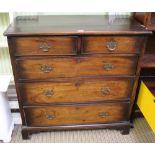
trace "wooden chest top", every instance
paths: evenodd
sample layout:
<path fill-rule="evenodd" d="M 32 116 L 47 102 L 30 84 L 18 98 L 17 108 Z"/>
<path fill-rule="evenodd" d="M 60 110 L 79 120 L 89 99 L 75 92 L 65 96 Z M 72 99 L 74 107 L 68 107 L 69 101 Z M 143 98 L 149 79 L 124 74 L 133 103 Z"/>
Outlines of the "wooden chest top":
<path fill-rule="evenodd" d="M 152 32 L 147 31 L 144 26 L 140 24 L 135 20 L 131 17 L 125 17 L 125 16 L 121 18 L 116 16 L 94 15 L 58 15 L 53 15 L 51 16 L 28 16 L 24 17 L 22 16 L 17 17 L 14 21 L 8 28 L 5 32 L 4 35 L 8 36 L 12 36 L 41 35 L 94 35 L 101 35 L 108 34 L 106 35 L 129 34 L 127 35 L 134 34 L 148 34 Z"/>

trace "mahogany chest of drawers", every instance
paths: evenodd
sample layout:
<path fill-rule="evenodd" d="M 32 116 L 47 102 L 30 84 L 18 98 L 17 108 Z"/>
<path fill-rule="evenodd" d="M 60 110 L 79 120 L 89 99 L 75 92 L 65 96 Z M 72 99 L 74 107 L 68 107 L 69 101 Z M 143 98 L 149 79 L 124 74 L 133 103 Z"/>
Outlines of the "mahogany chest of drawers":
<path fill-rule="evenodd" d="M 139 67 L 144 49 L 147 35 L 151 33 L 133 19 L 129 17 L 123 18 L 112 18 L 112 16 L 106 16 L 97 15 L 93 16 L 51 16 L 17 17 L 12 25 L 10 25 L 4 34 L 7 36 L 17 93 L 23 123 L 22 130 L 23 139 L 27 139 L 31 133 L 36 132 L 53 130 L 103 128 L 113 128 L 121 130 L 123 134 L 128 134 L 131 125 L 130 120 L 136 92 L 137 84 L 139 76 Z"/>

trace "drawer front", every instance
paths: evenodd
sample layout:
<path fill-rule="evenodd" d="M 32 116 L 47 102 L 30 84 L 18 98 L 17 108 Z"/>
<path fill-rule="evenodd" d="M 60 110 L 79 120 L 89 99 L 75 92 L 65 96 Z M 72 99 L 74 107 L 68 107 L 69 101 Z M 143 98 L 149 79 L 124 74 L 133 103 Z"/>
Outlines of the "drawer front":
<path fill-rule="evenodd" d="M 132 85 L 133 81 L 130 79 L 123 79 L 121 78 L 116 80 L 107 78 L 108 79 L 91 79 L 87 80 L 87 79 L 82 80 L 70 81 L 60 82 L 62 81 L 56 82 L 51 82 L 21 83 L 20 86 L 21 97 L 23 101 L 24 102 L 22 103 L 35 105 L 40 104 L 48 104 L 57 103 L 64 104 L 68 102 L 81 102 L 92 101 L 113 100 L 119 100 L 130 99 Z"/>
<path fill-rule="evenodd" d="M 23 55 L 21 56 L 28 55 L 74 55 L 76 54 L 77 46 L 77 37 L 16 37 L 14 41 L 15 43 L 15 54 L 18 55 Z"/>
<path fill-rule="evenodd" d="M 72 106 L 74 105 L 66 106 L 60 106 L 44 107 L 32 108 L 28 108 L 24 109 L 26 117 L 27 125 L 30 126 L 45 126 L 56 125 L 60 125 L 89 124 L 108 123 L 126 121 L 127 119 L 128 110 L 129 104 L 127 103 L 119 103 L 115 104 L 113 103 L 110 103 L 106 104 L 98 104 L 84 105 L 80 105 Z"/>
<path fill-rule="evenodd" d="M 18 68 L 18 74 L 20 79 L 43 79 L 59 77 L 71 77 L 90 76 L 94 76 L 115 75 L 134 75 L 136 70 L 137 61 L 137 57 L 84 57 L 78 58 L 61 58 L 41 59 L 27 59 L 23 60 L 21 59 L 17 60 Z"/>
<path fill-rule="evenodd" d="M 83 37 L 83 53 L 136 53 L 140 51 L 143 42 L 143 38 L 141 37 L 128 37 L 120 36 L 116 37 L 108 36 L 106 37 Z"/>

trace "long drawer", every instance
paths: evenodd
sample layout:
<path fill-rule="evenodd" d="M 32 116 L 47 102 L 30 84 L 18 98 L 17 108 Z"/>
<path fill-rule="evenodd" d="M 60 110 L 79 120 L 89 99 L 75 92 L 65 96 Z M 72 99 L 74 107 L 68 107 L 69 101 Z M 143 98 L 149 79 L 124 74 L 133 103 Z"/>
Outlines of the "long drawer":
<path fill-rule="evenodd" d="M 66 125 L 85 124 L 91 124 L 106 123 L 110 123 L 126 121 L 127 119 L 128 110 L 129 104 L 127 103 L 108 103 L 104 104 L 99 104 L 83 105 L 79 105 L 73 106 L 75 105 L 63 106 L 55 106 L 45 107 L 25 108 L 24 110 L 26 117 L 26 121 L 28 126 L 42 126 L 61 125 Z"/>
<path fill-rule="evenodd" d="M 72 36 L 52 37 L 46 37 L 40 36 L 42 37 L 17 37 L 14 39 L 15 49 L 15 55 L 19 56 L 34 55 L 75 55 L 77 50 L 77 38 L 76 36 Z"/>
<path fill-rule="evenodd" d="M 43 79 L 61 77 L 71 77 L 90 76 L 94 76 L 115 75 L 134 75 L 136 70 L 137 62 L 137 56 L 119 57 L 121 56 L 117 57 L 102 56 L 100 57 L 87 57 L 65 58 L 67 57 L 59 58 L 61 57 L 54 58 L 50 58 L 44 59 L 40 58 L 22 59 L 18 59 L 17 62 L 18 74 L 20 79 Z"/>
<path fill-rule="evenodd" d="M 107 53 L 138 53 L 141 49 L 143 41 L 143 38 L 141 37 L 134 37 L 116 36 L 95 36 L 91 37 L 83 37 L 83 53 Z"/>
<path fill-rule="evenodd" d="M 86 79 L 67 81 L 47 82 L 23 83 L 19 84 L 20 88 L 20 92 L 23 103 L 28 104 L 36 105 L 43 104 L 57 103 L 64 104 L 68 102 L 81 102 L 92 101 L 113 100 L 129 100 L 131 96 L 131 92 L 133 83 L 133 80 L 129 78 L 120 78 L 114 79 L 107 78 L 103 79 Z"/>

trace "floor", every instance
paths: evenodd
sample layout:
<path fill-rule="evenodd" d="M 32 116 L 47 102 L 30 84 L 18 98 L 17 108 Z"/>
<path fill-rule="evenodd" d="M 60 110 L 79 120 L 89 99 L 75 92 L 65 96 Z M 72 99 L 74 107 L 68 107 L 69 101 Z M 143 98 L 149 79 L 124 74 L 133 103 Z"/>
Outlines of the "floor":
<path fill-rule="evenodd" d="M 154 143 L 155 141 L 155 133 L 154 135 L 144 118 L 139 118 L 134 121 L 135 126 L 133 130 L 132 128 L 131 131 L 129 135 L 121 135 L 119 131 L 113 130 L 109 130 L 105 129 L 101 130 L 92 130 L 72 131 L 63 131 L 57 132 L 59 131 L 51 132 L 45 132 L 37 134 L 34 134 L 32 135 L 30 140 L 22 140 L 21 133 L 21 127 L 20 125 L 16 125 L 12 136 L 12 143 L 37 143 Z"/>

